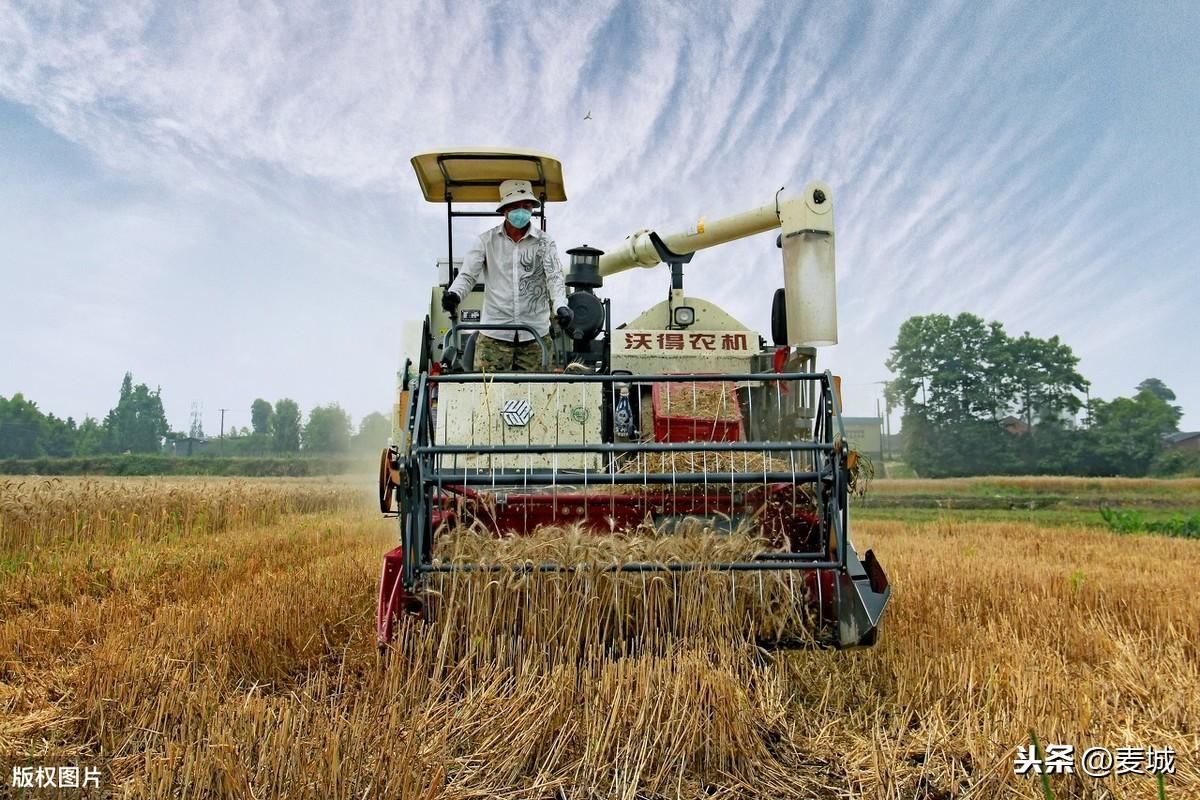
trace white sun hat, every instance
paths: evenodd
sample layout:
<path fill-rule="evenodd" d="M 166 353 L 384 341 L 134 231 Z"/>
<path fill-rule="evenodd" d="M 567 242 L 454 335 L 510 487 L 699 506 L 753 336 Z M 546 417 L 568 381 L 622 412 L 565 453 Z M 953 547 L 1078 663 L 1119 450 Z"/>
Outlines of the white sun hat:
<path fill-rule="evenodd" d="M 533 202 L 536 208 L 541 205 L 533 193 L 531 183 L 525 180 L 511 179 L 503 181 L 500 185 L 499 189 L 501 200 L 495 211 L 501 211 L 507 205 L 517 202 L 528 200 Z"/>

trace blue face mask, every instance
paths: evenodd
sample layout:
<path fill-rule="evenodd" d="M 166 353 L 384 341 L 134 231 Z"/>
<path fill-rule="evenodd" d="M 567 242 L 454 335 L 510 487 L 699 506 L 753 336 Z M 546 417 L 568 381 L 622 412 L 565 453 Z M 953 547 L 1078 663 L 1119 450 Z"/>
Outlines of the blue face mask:
<path fill-rule="evenodd" d="M 514 208 L 507 212 L 506 217 L 509 223 L 516 229 L 521 229 L 529 224 L 532 214 L 531 210 L 523 208 Z"/>

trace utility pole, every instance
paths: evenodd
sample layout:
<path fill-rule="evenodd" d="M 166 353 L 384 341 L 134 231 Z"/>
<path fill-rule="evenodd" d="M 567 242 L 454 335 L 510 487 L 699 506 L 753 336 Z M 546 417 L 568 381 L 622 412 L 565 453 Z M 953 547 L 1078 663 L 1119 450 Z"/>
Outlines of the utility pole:
<path fill-rule="evenodd" d="M 220 429 L 220 434 L 221 446 L 222 454 L 224 451 L 224 446 L 223 442 L 224 436 L 224 426 L 225 412 L 230 409 L 221 408 L 220 411 L 221 416 Z"/>
<path fill-rule="evenodd" d="M 889 461 L 893 459 L 892 442 L 892 433 L 890 423 L 890 419 L 892 411 L 892 407 L 889 399 L 885 398 L 885 409 L 886 413 L 885 418 L 885 427 L 888 445 L 887 444 L 887 449 Z"/>
<path fill-rule="evenodd" d="M 877 417 L 879 421 L 879 425 L 881 442 L 880 456 L 885 462 L 890 459 L 890 445 L 887 441 L 882 413 L 881 409 L 880 398 L 876 396 Z M 884 464 L 880 464 L 880 473 L 886 478 L 886 468 Z"/>
<path fill-rule="evenodd" d="M 891 460 L 892 456 L 890 417 L 892 409 L 890 401 L 886 396 L 886 388 L 890 381 L 873 381 L 872 384 L 879 385 L 884 395 L 884 404 L 886 413 L 882 413 L 880 409 L 880 398 L 876 397 L 877 411 L 877 415 L 883 420 L 881 434 L 885 445 L 882 449 L 886 459 Z"/>

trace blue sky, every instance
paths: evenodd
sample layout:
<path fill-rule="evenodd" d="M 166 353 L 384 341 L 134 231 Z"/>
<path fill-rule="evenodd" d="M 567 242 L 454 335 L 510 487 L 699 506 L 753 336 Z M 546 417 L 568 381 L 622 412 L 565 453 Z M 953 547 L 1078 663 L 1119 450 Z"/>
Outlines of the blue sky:
<path fill-rule="evenodd" d="M 570 201 L 550 210 L 550 229 L 562 250 L 583 242 L 603 247 L 644 226 L 666 231 L 768 202 L 780 185 L 796 191 L 813 178 L 834 186 L 838 235 L 840 344 L 822 351 L 821 362 L 844 375 L 848 412 L 871 414 L 899 323 L 912 314 L 970 311 L 1002 322 L 1011 334 L 1059 335 L 1074 348 L 1095 397 L 1129 394 L 1140 378 L 1158 376 L 1178 393 L 1188 429 L 1200 428 L 1200 278 L 1200 6 L 1191 4 L 593 3 L 584 4 L 150 3 L 0 5 L 0 395 L 20 391 L 59 415 L 102 415 L 114 403 L 123 371 L 163 389 L 169 420 L 185 429 L 193 402 L 203 405 L 205 427 L 248 424 L 252 399 L 291 396 L 304 407 L 338 400 L 358 418 L 390 405 L 403 319 L 422 316 L 445 237 L 440 207 L 421 201 L 408 160 L 413 153 L 444 146 L 489 145 L 538 148 L 562 158 Z M 698 255 L 687 272 L 687 287 L 764 332 L 782 268 L 771 237 L 759 236 Z M 667 291 L 662 268 L 615 277 L 605 288 L 621 322 Z"/>

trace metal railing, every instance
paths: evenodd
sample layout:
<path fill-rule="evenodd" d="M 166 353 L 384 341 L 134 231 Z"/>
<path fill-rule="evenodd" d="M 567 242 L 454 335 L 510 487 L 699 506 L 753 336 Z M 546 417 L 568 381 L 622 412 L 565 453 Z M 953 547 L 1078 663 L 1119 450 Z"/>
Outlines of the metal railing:
<path fill-rule="evenodd" d="M 810 484 L 816 487 L 812 497 L 822 549 L 803 552 L 770 551 L 756 554 L 752 560 L 721 563 L 641 562 L 594 567 L 603 571 L 635 572 L 709 570 L 846 570 L 848 550 L 848 476 L 842 419 L 830 372 L 782 373 L 627 375 L 514 373 L 420 375 L 408 412 L 413 445 L 406 463 L 405 497 L 402 506 L 403 579 L 406 589 L 414 591 L 423 574 L 482 570 L 539 572 L 572 571 L 581 567 L 563 564 L 487 565 L 433 562 L 434 514 L 444 509 L 446 498 L 471 492 L 473 488 L 526 492 L 549 487 L 556 499 L 563 488 L 583 486 L 582 502 L 604 500 L 592 490 L 625 486 L 668 487 L 675 493 L 702 488 L 706 499 L 711 486 L 718 494 L 728 489 L 732 511 L 736 491 L 747 485 L 792 485 L 794 501 L 797 487 Z M 763 429 L 755 425 L 753 403 L 773 387 L 778 402 L 782 394 L 815 386 L 816 402 L 811 439 L 804 441 L 613 441 L 611 425 L 602 422 L 602 442 L 439 443 L 435 398 L 440 385 L 481 383 L 490 386 L 553 384 L 598 385 L 611 415 L 616 409 L 618 386 L 636 387 L 639 395 L 646 386 L 687 383 L 716 385 L 745 389 L 745 431 Z M 649 472 L 642 460 L 649 454 L 689 454 L 707 459 L 709 453 L 730 455 L 730 469 L 675 472 Z M 589 470 L 586 457 L 582 469 L 550 469 L 532 464 L 532 455 L 556 457 L 569 454 L 593 455 L 599 467 Z M 499 456 L 527 456 L 525 467 L 468 466 L 469 457 L 492 458 Z M 732 461 L 736 453 L 762 454 L 763 470 L 735 470 Z M 785 454 L 790 469 L 767 468 L 775 454 Z M 670 401 L 670 388 L 662 393 Z"/>
<path fill-rule="evenodd" d="M 532 337 L 531 341 L 538 344 L 541 354 L 541 364 L 543 369 L 549 369 L 550 362 L 548 348 L 536 330 L 530 325 L 519 323 L 469 323 L 456 321 L 446 333 L 443 342 L 443 354 L 454 353 L 449 360 L 453 361 L 463 350 L 459 336 L 462 331 L 478 331 L 491 330 L 498 331 L 529 332 Z M 454 344 L 454 351 L 450 350 L 452 340 Z"/>

